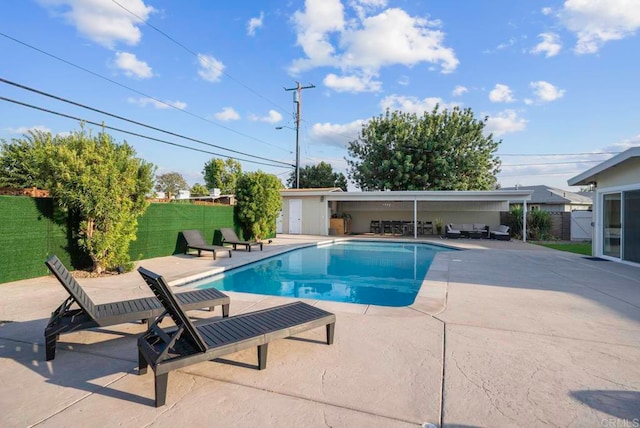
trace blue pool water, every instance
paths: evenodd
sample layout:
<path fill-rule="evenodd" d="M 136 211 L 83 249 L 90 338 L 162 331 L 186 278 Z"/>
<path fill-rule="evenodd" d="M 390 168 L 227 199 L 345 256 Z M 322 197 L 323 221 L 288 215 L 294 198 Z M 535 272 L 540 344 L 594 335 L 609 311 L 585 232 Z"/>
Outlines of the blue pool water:
<path fill-rule="evenodd" d="M 220 290 L 293 297 L 398 307 L 412 304 L 435 255 L 438 251 L 451 251 L 447 248 L 426 244 L 346 241 L 329 245 L 299 249 L 253 263 L 221 274 L 195 284 L 195 288 L 207 288 L 214 287 Z"/>

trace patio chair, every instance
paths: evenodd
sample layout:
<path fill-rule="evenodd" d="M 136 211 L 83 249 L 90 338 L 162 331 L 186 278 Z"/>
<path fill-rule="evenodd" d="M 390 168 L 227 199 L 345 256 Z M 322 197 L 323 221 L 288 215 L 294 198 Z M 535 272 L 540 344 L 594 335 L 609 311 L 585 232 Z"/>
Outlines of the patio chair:
<path fill-rule="evenodd" d="M 90 298 L 56 255 L 52 255 L 46 260 L 45 264 L 70 295 L 52 314 L 44 332 L 46 358 L 47 362 L 55 358 L 56 345 L 59 335 L 97 327 L 103 327 L 141 320 L 149 323 L 163 312 L 162 304 L 155 297 L 151 297 L 101 304 L 94 304 Z M 213 288 L 175 294 L 176 298 L 183 310 L 208 308 L 211 312 L 216 305 L 222 305 L 223 317 L 228 317 L 229 312 L 230 300 L 228 296 Z M 75 303 L 77 308 L 72 309 Z"/>
<path fill-rule="evenodd" d="M 491 239 L 509 241 L 510 239 L 510 227 L 505 225 L 501 225 L 495 230 L 490 232 L 489 234 Z"/>
<path fill-rule="evenodd" d="M 245 250 L 251 251 L 252 246 L 259 246 L 262 252 L 263 247 L 263 243 L 256 241 L 244 241 L 240 240 L 233 229 L 229 228 L 221 228 L 220 231 L 222 235 L 223 239 L 222 244 L 231 244 L 234 251 L 237 247 L 239 245 L 245 246 Z"/>
<path fill-rule="evenodd" d="M 162 276 L 141 267 L 137 270 L 164 306 L 165 312 L 151 324 L 146 333 L 138 339 L 139 361 L 139 375 L 145 374 L 149 365 L 154 370 L 155 396 L 155 406 L 159 407 L 165 404 L 169 372 L 244 349 L 257 347 L 258 369 L 263 370 L 266 366 L 268 342 L 276 339 L 289 337 L 298 333 L 322 326 L 326 326 L 326 342 L 329 346 L 333 343 L 336 318 L 334 314 L 302 302 L 296 302 L 258 311 L 212 321 L 206 321 L 195 326 L 183 312 Z M 174 321 L 175 327 L 164 329 L 158 326 L 167 314 Z"/>
<path fill-rule="evenodd" d="M 232 257 L 232 253 L 231 250 L 222 246 L 216 245 L 207 244 L 200 230 L 185 230 L 181 232 L 186 242 L 185 255 L 191 249 L 197 250 L 198 254 L 198 257 L 200 257 L 202 251 L 211 251 L 213 254 L 213 259 L 216 260 L 217 253 L 228 253 L 229 257 Z"/>

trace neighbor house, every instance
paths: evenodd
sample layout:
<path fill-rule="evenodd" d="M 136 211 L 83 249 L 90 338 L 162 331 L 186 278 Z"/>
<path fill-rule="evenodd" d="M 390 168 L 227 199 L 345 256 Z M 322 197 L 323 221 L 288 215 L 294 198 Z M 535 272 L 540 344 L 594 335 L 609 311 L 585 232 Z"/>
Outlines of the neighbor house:
<path fill-rule="evenodd" d="M 592 246 L 593 255 L 611 260 L 635 263 L 640 263 L 640 147 L 633 147 L 568 180 L 569 186 L 582 186 L 591 185 L 595 187 L 593 214 L 594 235 Z"/>
<path fill-rule="evenodd" d="M 544 185 L 536 185 L 534 186 L 523 186 L 500 188 L 503 190 L 530 190 L 533 192 L 528 207 L 530 211 L 538 210 L 552 212 L 570 212 L 578 210 L 591 210 L 593 201 L 589 194 L 585 192 L 581 194 L 565 190 Z M 521 201 L 516 200 L 511 204 L 521 204 Z"/>

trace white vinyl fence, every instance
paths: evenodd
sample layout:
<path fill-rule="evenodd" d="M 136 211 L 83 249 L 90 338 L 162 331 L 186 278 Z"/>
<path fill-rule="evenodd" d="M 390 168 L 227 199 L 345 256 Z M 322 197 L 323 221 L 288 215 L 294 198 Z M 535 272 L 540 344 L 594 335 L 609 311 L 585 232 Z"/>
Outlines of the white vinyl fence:
<path fill-rule="evenodd" d="M 591 241 L 593 236 L 592 215 L 592 211 L 582 211 L 578 210 L 571 213 L 571 241 Z"/>

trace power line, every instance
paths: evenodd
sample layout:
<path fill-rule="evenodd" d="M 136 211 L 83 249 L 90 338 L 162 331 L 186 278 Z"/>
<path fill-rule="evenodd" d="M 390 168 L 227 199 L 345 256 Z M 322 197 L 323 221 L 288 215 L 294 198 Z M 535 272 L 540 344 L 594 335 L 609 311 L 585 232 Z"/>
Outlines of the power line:
<path fill-rule="evenodd" d="M 593 152 L 571 153 L 560 153 L 550 154 L 552 153 L 536 154 L 531 153 L 527 154 L 497 154 L 497 156 L 520 156 L 525 157 L 529 156 L 533 157 L 540 156 L 574 156 L 583 155 L 587 156 L 594 155 L 602 155 L 617 154 L 622 153 L 618 151 L 616 152 L 610 151 L 612 152 Z"/>
<path fill-rule="evenodd" d="M 221 124 L 213 121 L 184 109 L 179 108 L 174 105 L 158 99 L 145 93 L 118 82 L 114 80 L 76 64 L 24 42 L 14 38 L 2 32 L 0 32 L 2 36 L 31 49 L 57 60 L 108 82 L 147 98 L 186 114 L 204 121 L 244 137 L 281 150 L 285 151 L 287 150 L 280 147 Z"/>
<path fill-rule="evenodd" d="M 275 163 L 279 163 L 290 167 L 290 165 L 284 162 L 250 154 L 236 150 L 230 149 L 200 140 L 189 137 L 149 125 L 101 110 L 89 106 L 61 97 L 38 90 L 0 77 L 0 82 L 8 84 L 25 90 L 70 104 L 96 112 L 147 128 L 184 139 L 238 154 Z"/>
<path fill-rule="evenodd" d="M 510 167 L 531 166 L 535 166 L 558 165 L 570 164 L 583 163 L 600 163 L 603 161 L 601 160 L 575 160 L 577 161 L 563 162 L 553 162 L 541 163 L 519 164 L 503 164 L 500 166 L 505 167 Z"/>
<path fill-rule="evenodd" d="M 226 158 L 232 158 L 240 161 L 263 165 L 280 168 L 284 168 L 286 166 L 279 165 L 275 165 L 257 161 L 235 157 L 231 157 L 227 155 L 191 147 L 156 138 L 110 126 L 100 123 L 62 113 L 16 100 L 0 96 L 0 100 L 6 101 L 26 107 L 41 111 L 59 116 L 94 125 L 99 126 L 104 129 L 108 129 L 134 136 L 190 150 L 205 153 L 211 154 L 215 156 L 220 156 Z M 286 167 L 293 167 L 293 165 L 289 165 Z"/>
<path fill-rule="evenodd" d="M 211 63 L 206 57 L 202 56 L 168 34 L 164 31 L 145 20 L 115 0 L 111 1 L 139 20 L 139 21 L 153 29 L 186 51 L 190 53 L 200 60 L 203 59 L 206 63 L 215 68 L 220 72 L 255 95 L 271 104 L 285 113 L 286 110 L 271 100 L 267 98 L 245 84 L 236 79 L 217 65 L 218 64 Z"/>
<path fill-rule="evenodd" d="M 516 177 L 531 176 L 557 176 L 574 174 L 574 175 L 579 173 L 580 171 L 576 170 L 576 171 L 563 172 L 553 173 L 531 173 L 513 174 L 501 175 L 503 174 L 498 174 L 498 178 Z"/>

